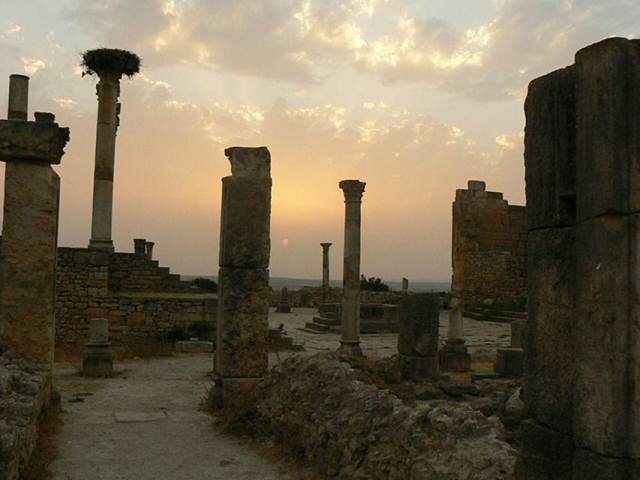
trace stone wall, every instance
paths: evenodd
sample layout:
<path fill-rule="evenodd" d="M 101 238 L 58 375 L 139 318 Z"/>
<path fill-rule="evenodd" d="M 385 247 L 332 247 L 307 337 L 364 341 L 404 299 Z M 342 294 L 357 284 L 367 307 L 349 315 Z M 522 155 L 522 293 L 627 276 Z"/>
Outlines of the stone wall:
<path fill-rule="evenodd" d="M 171 275 L 167 269 L 159 268 L 156 262 L 139 255 L 124 253 L 110 253 L 105 251 L 63 247 L 58 249 L 56 317 L 56 347 L 65 351 L 80 352 L 88 338 L 90 318 L 105 318 L 109 320 L 111 342 L 116 353 L 125 354 L 144 353 L 149 347 L 162 342 L 162 338 L 177 328 L 185 329 L 195 322 L 205 321 L 214 323 L 217 303 L 216 295 L 204 292 L 191 286 L 189 282 L 181 282 L 178 275 Z"/>
<path fill-rule="evenodd" d="M 288 290 L 289 301 L 290 307 L 305 307 L 314 308 L 319 306 L 322 302 L 322 287 L 304 287 L 293 290 Z M 402 292 L 398 291 L 375 292 L 371 291 L 361 291 L 361 303 L 378 303 L 399 305 L 402 300 Z M 327 299 L 326 303 L 341 303 L 342 299 L 342 289 L 332 287 L 327 290 Z M 281 297 L 281 289 L 272 289 L 270 301 L 271 305 L 276 307 Z"/>
<path fill-rule="evenodd" d="M 465 306 L 493 306 L 504 309 L 523 310 L 526 304 L 526 272 L 527 220 L 525 207 L 509 205 L 501 193 L 486 191 L 486 183 L 478 181 L 468 181 L 468 189 L 457 189 L 453 209 L 452 268 L 453 266 L 452 294 L 460 298 Z"/>
<path fill-rule="evenodd" d="M 0 358 L 0 478 L 7 480 L 18 480 L 30 459 L 37 442 L 39 425 L 51 399 L 51 376 L 46 369 L 39 369 L 32 364 L 12 356 L 10 353 L 4 353 Z"/>

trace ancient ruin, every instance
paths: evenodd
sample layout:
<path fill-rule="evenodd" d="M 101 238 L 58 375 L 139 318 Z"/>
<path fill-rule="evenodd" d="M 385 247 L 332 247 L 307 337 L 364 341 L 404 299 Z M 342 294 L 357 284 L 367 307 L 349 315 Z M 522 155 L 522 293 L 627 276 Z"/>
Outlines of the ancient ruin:
<path fill-rule="evenodd" d="M 322 264 L 322 303 L 326 303 L 328 300 L 328 293 L 330 286 L 330 273 L 329 250 L 332 244 L 333 243 L 320 243 L 323 251 Z"/>
<path fill-rule="evenodd" d="M 398 338 L 398 349 L 401 374 L 403 378 L 416 381 L 423 380 L 433 380 L 439 378 L 438 339 L 439 315 L 440 303 L 438 294 L 423 293 L 408 296 L 403 300 L 399 334 Z"/>
<path fill-rule="evenodd" d="M 93 209 L 90 248 L 113 252 L 114 248 L 111 236 L 112 230 L 113 186 L 116 137 L 118 127 L 121 104 L 117 101 L 120 94 L 120 80 L 124 74 L 130 77 L 138 73 L 140 68 L 140 60 L 137 55 L 122 50 L 112 49 L 99 49 L 85 52 L 83 56 L 83 65 L 85 73 L 91 75 L 96 74 L 100 78 L 97 87 L 98 105 L 93 200 Z"/>
<path fill-rule="evenodd" d="M 215 370 L 220 400 L 223 405 L 253 386 L 266 373 L 268 364 L 267 345 L 269 298 L 270 224 L 271 204 L 271 179 L 270 175 L 271 159 L 269 151 L 266 147 L 255 148 L 231 147 L 224 151 L 231 164 L 231 175 L 223 179 L 219 266 L 219 300 L 217 324 L 217 343 L 215 361 Z"/>
<path fill-rule="evenodd" d="M 639 447 L 640 427 L 636 413 L 638 399 L 638 339 L 636 307 L 638 293 L 637 210 L 636 202 L 640 179 L 637 172 L 640 144 L 637 113 L 640 106 L 640 41 L 612 38 L 578 51 L 573 65 L 532 81 L 525 105 L 526 117 L 525 154 L 529 236 L 529 312 L 525 335 L 525 373 L 523 395 L 532 417 L 525 425 L 517 472 L 518 480 L 603 480 L 625 480 L 640 477 Z"/>
<path fill-rule="evenodd" d="M 0 291 L 0 341 L 4 349 L 10 349 L 23 358 L 52 368 L 54 349 L 55 327 L 54 314 L 56 274 L 56 253 L 58 230 L 58 215 L 60 179 L 50 165 L 60 163 L 69 137 L 69 129 L 58 127 L 52 114 L 37 113 L 35 121 L 28 121 L 28 77 L 13 74 L 10 79 L 9 120 L 0 120 L 0 160 L 5 162 L 4 207 L 2 234 L 0 277 L 2 287 Z"/>
<path fill-rule="evenodd" d="M 453 216 L 452 249 L 452 276 L 451 297 L 457 299 L 456 308 L 463 308 L 466 315 L 472 318 L 483 317 L 511 320 L 510 311 L 524 311 L 526 302 L 526 211 L 524 207 L 511 205 L 504 199 L 502 193 L 487 191 L 485 182 L 470 180 L 467 189 L 458 189 L 452 208 Z"/>
<path fill-rule="evenodd" d="M 360 328 L 360 250 L 361 206 L 365 183 L 358 180 L 343 180 L 338 184 L 345 194 L 345 221 L 344 244 L 343 289 L 343 295 L 341 313 L 341 327 L 342 331 L 341 344 L 341 350 L 352 353 L 361 354 L 359 342 Z"/>

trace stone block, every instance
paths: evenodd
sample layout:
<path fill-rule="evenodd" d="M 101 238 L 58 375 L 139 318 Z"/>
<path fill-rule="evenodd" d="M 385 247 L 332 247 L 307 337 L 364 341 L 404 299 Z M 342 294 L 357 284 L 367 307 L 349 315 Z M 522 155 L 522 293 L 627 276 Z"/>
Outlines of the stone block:
<path fill-rule="evenodd" d="M 574 450 L 573 440 L 571 436 L 555 431 L 530 419 L 522 422 L 521 429 L 522 448 L 516 464 L 516 479 L 521 480 L 576 480 L 581 477 L 573 477 L 572 461 Z"/>
<path fill-rule="evenodd" d="M 575 220 L 575 75 L 573 66 L 550 73 L 530 83 L 525 106 L 526 121 L 525 136 L 526 191 L 529 229 L 545 227 L 573 225 Z"/>
<path fill-rule="evenodd" d="M 640 282 L 638 278 L 640 225 L 639 216 L 606 215 L 580 223 L 577 232 L 577 305 L 575 351 L 574 432 L 578 442 L 586 448 L 602 455 L 640 457 L 640 390 L 635 386 L 640 384 L 640 367 L 637 362 L 640 349 Z"/>
<path fill-rule="evenodd" d="M 64 148 L 69 139 L 69 129 L 59 127 L 57 123 L 45 122 L 31 122 L 8 120 L 0 120 L 0 161 L 35 161 L 50 164 L 59 164 L 64 153 Z"/>
<path fill-rule="evenodd" d="M 231 176 L 223 178 L 220 250 L 219 263 L 221 267 L 262 268 L 268 268 L 270 255 L 270 220 L 271 198 L 271 178 L 257 179 Z"/>
<path fill-rule="evenodd" d="M 471 358 L 467 351 L 467 348 L 464 340 L 460 339 L 453 340 L 449 339 L 447 341 L 440 351 L 439 356 L 440 370 L 447 372 L 468 372 L 471 368 Z"/>
<path fill-rule="evenodd" d="M 438 355 L 424 356 L 410 356 L 402 354 L 398 356 L 401 377 L 406 380 L 417 381 L 425 381 L 438 379 L 440 377 L 439 370 Z"/>
<path fill-rule="evenodd" d="M 640 119 L 636 113 L 640 106 L 640 41 L 621 38 L 611 38 L 580 50 L 576 55 L 576 126 L 577 162 L 576 187 L 579 194 L 577 198 L 577 217 L 581 220 L 612 212 L 623 213 L 640 211 Z"/>
<path fill-rule="evenodd" d="M 523 376 L 524 368 L 524 352 L 522 349 L 512 348 L 507 348 L 503 349 L 498 349 L 495 367 L 495 372 L 503 377 L 514 378 L 518 378 Z"/>
<path fill-rule="evenodd" d="M 525 349 L 525 373 L 523 393 L 533 418 L 568 434 L 572 431 L 573 410 L 572 406 L 575 362 L 574 356 L 575 306 L 575 232 L 573 227 L 533 231 L 529 233 L 528 244 L 529 293 L 528 314 L 524 335 Z"/>
<path fill-rule="evenodd" d="M 267 269 L 240 269 L 220 268 L 219 273 L 219 293 L 216 359 L 216 372 L 223 377 L 259 377 L 266 373 L 268 363 L 267 348 L 269 297 L 269 274 Z"/>
<path fill-rule="evenodd" d="M 439 335 L 439 317 L 440 301 L 437 293 L 422 293 L 407 296 L 403 298 L 398 340 L 398 353 L 407 356 L 437 356 Z"/>
<path fill-rule="evenodd" d="M 54 339 L 54 326 L 56 253 L 58 222 L 59 177 L 48 164 L 31 162 L 8 162 L 5 171 L 5 181 L 2 256 L 0 271 L 2 289 L 0 293 L 0 323 L 2 343 L 33 362 L 51 365 L 53 359 Z"/>

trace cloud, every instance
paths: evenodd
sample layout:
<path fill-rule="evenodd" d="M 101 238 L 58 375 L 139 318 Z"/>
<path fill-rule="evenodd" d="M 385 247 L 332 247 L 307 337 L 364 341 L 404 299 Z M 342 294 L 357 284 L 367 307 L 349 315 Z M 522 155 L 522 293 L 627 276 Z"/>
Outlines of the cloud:
<path fill-rule="evenodd" d="M 41 71 L 45 69 L 47 65 L 43 60 L 32 58 L 22 57 L 21 59 L 23 64 L 24 70 L 28 75 L 34 75 Z"/>
<path fill-rule="evenodd" d="M 74 108 L 77 104 L 78 103 L 74 100 L 67 98 L 61 98 L 57 97 L 59 98 L 53 98 L 52 101 L 62 109 L 65 110 L 70 110 Z"/>

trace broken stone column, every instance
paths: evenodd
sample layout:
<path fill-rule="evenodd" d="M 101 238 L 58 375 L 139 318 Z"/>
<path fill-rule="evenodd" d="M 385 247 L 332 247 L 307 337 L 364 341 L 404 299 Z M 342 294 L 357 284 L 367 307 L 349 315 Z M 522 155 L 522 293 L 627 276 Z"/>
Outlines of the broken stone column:
<path fill-rule="evenodd" d="M 470 370 L 471 366 L 470 356 L 468 353 L 463 333 L 463 309 L 459 298 L 453 295 L 450 300 L 450 305 L 448 331 L 448 335 L 445 343 L 440 352 L 440 367 L 442 371 L 459 372 L 466 372 Z"/>
<path fill-rule="evenodd" d="M 577 52 L 574 65 L 532 81 L 525 106 L 526 118 L 525 157 L 529 230 L 529 288 L 528 317 L 525 329 L 525 371 L 523 394 L 532 418 L 523 424 L 522 448 L 517 465 L 518 480 L 618 480 L 640 478 L 640 334 L 638 327 L 639 274 L 638 223 L 640 177 L 637 166 L 640 155 L 640 41 L 613 37 Z"/>
<path fill-rule="evenodd" d="M 289 297 L 288 290 L 285 286 L 281 290 L 281 294 L 279 302 L 276 309 L 276 313 L 291 313 L 291 308 L 289 302 Z"/>
<path fill-rule="evenodd" d="M 270 153 L 266 147 L 255 148 L 231 147 L 224 151 L 230 162 L 232 175 L 223 178 L 220 246 L 216 361 L 215 368 L 218 378 L 216 386 L 222 404 L 227 404 L 236 396 L 241 397 L 243 389 L 252 387 L 267 372 L 268 360 L 267 341 L 270 292 L 269 286 L 270 230 L 271 194 Z"/>
<path fill-rule="evenodd" d="M 112 230 L 113 188 L 115 155 L 116 135 L 119 124 L 120 105 L 118 99 L 120 92 L 120 81 L 123 75 L 131 77 L 139 72 L 140 60 L 138 56 L 132 53 L 115 49 L 99 49 L 85 52 L 83 56 L 83 66 L 86 74 L 97 74 L 99 78 L 97 86 L 98 105 L 96 139 L 93 202 L 91 238 L 89 248 L 113 251 Z"/>
<path fill-rule="evenodd" d="M 0 341 L 3 348 L 9 348 L 28 360 L 51 367 L 54 353 L 55 323 L 54 318 L 59 196 L 60 180 L 51 165 L 60 163 L 69 137 L 69 129 L 58 127 L 52 114 L 36 114 L 36 122 L 27 121 L 28 77 L 17 75 L 10 78 L 9 120 L 0 120 L 0 161 L 6 162 L 4 193 L 4 213 L 2 233 L 0 272 Z"/>
<path fill-rule="evenodd" d="M 146 256 L 146 243 L 147 245 L 146 239 L 142 238 L 135 238 L 137 239 L 133 239 L 134 245 L 134 254 L 138 255 L 139 256 Z"/>
<path fill-rule="evenodd" d="M 150 241 L 147 241 L 145 244 L 145 251 L 146 255 L 149 260 L 153 260 L 153 250 L 155 243 Z"/>
<path fill-rule="evenodd" d="M 322 303 L 326 303 L 329 290 L 330 286 L 330 273 L 329 250 L 332 244 L 333 243 L 320 243 L 323 250 L 322 275 Z"/>
<path fill-rule="evenodd" d="M 359 339 L 360 329 L 360 260 L 361 238 L 361 209 L 362 197 L 366 184 L 358 180 L 344 180 L 339 183 L 339 187 L 343 190 L 345 198 L 345 223 L 344 246 L 343 289 L 340 351 L 362 355 Z"/>
<path fill-rule="evenodd" d="M 83 375 L 89 377 L 110 377 L 113 373 L 113 355 L 109 338 L 109 325 L 107 319 L 99 318 L 95 318 L 90 320 L 90 337 L 85 349 L 83 360 Z"/>
<path fill-rule="evenodd" d="M 417 381 L 439 379 L 438 343 L 439 339 L 439 318 L 440 302 L 438 293 L 421 293 L 403 297 L 402 311 L 400 320 L 398 340 L 398 349 L 401 374 L 403 379 Z"/>

